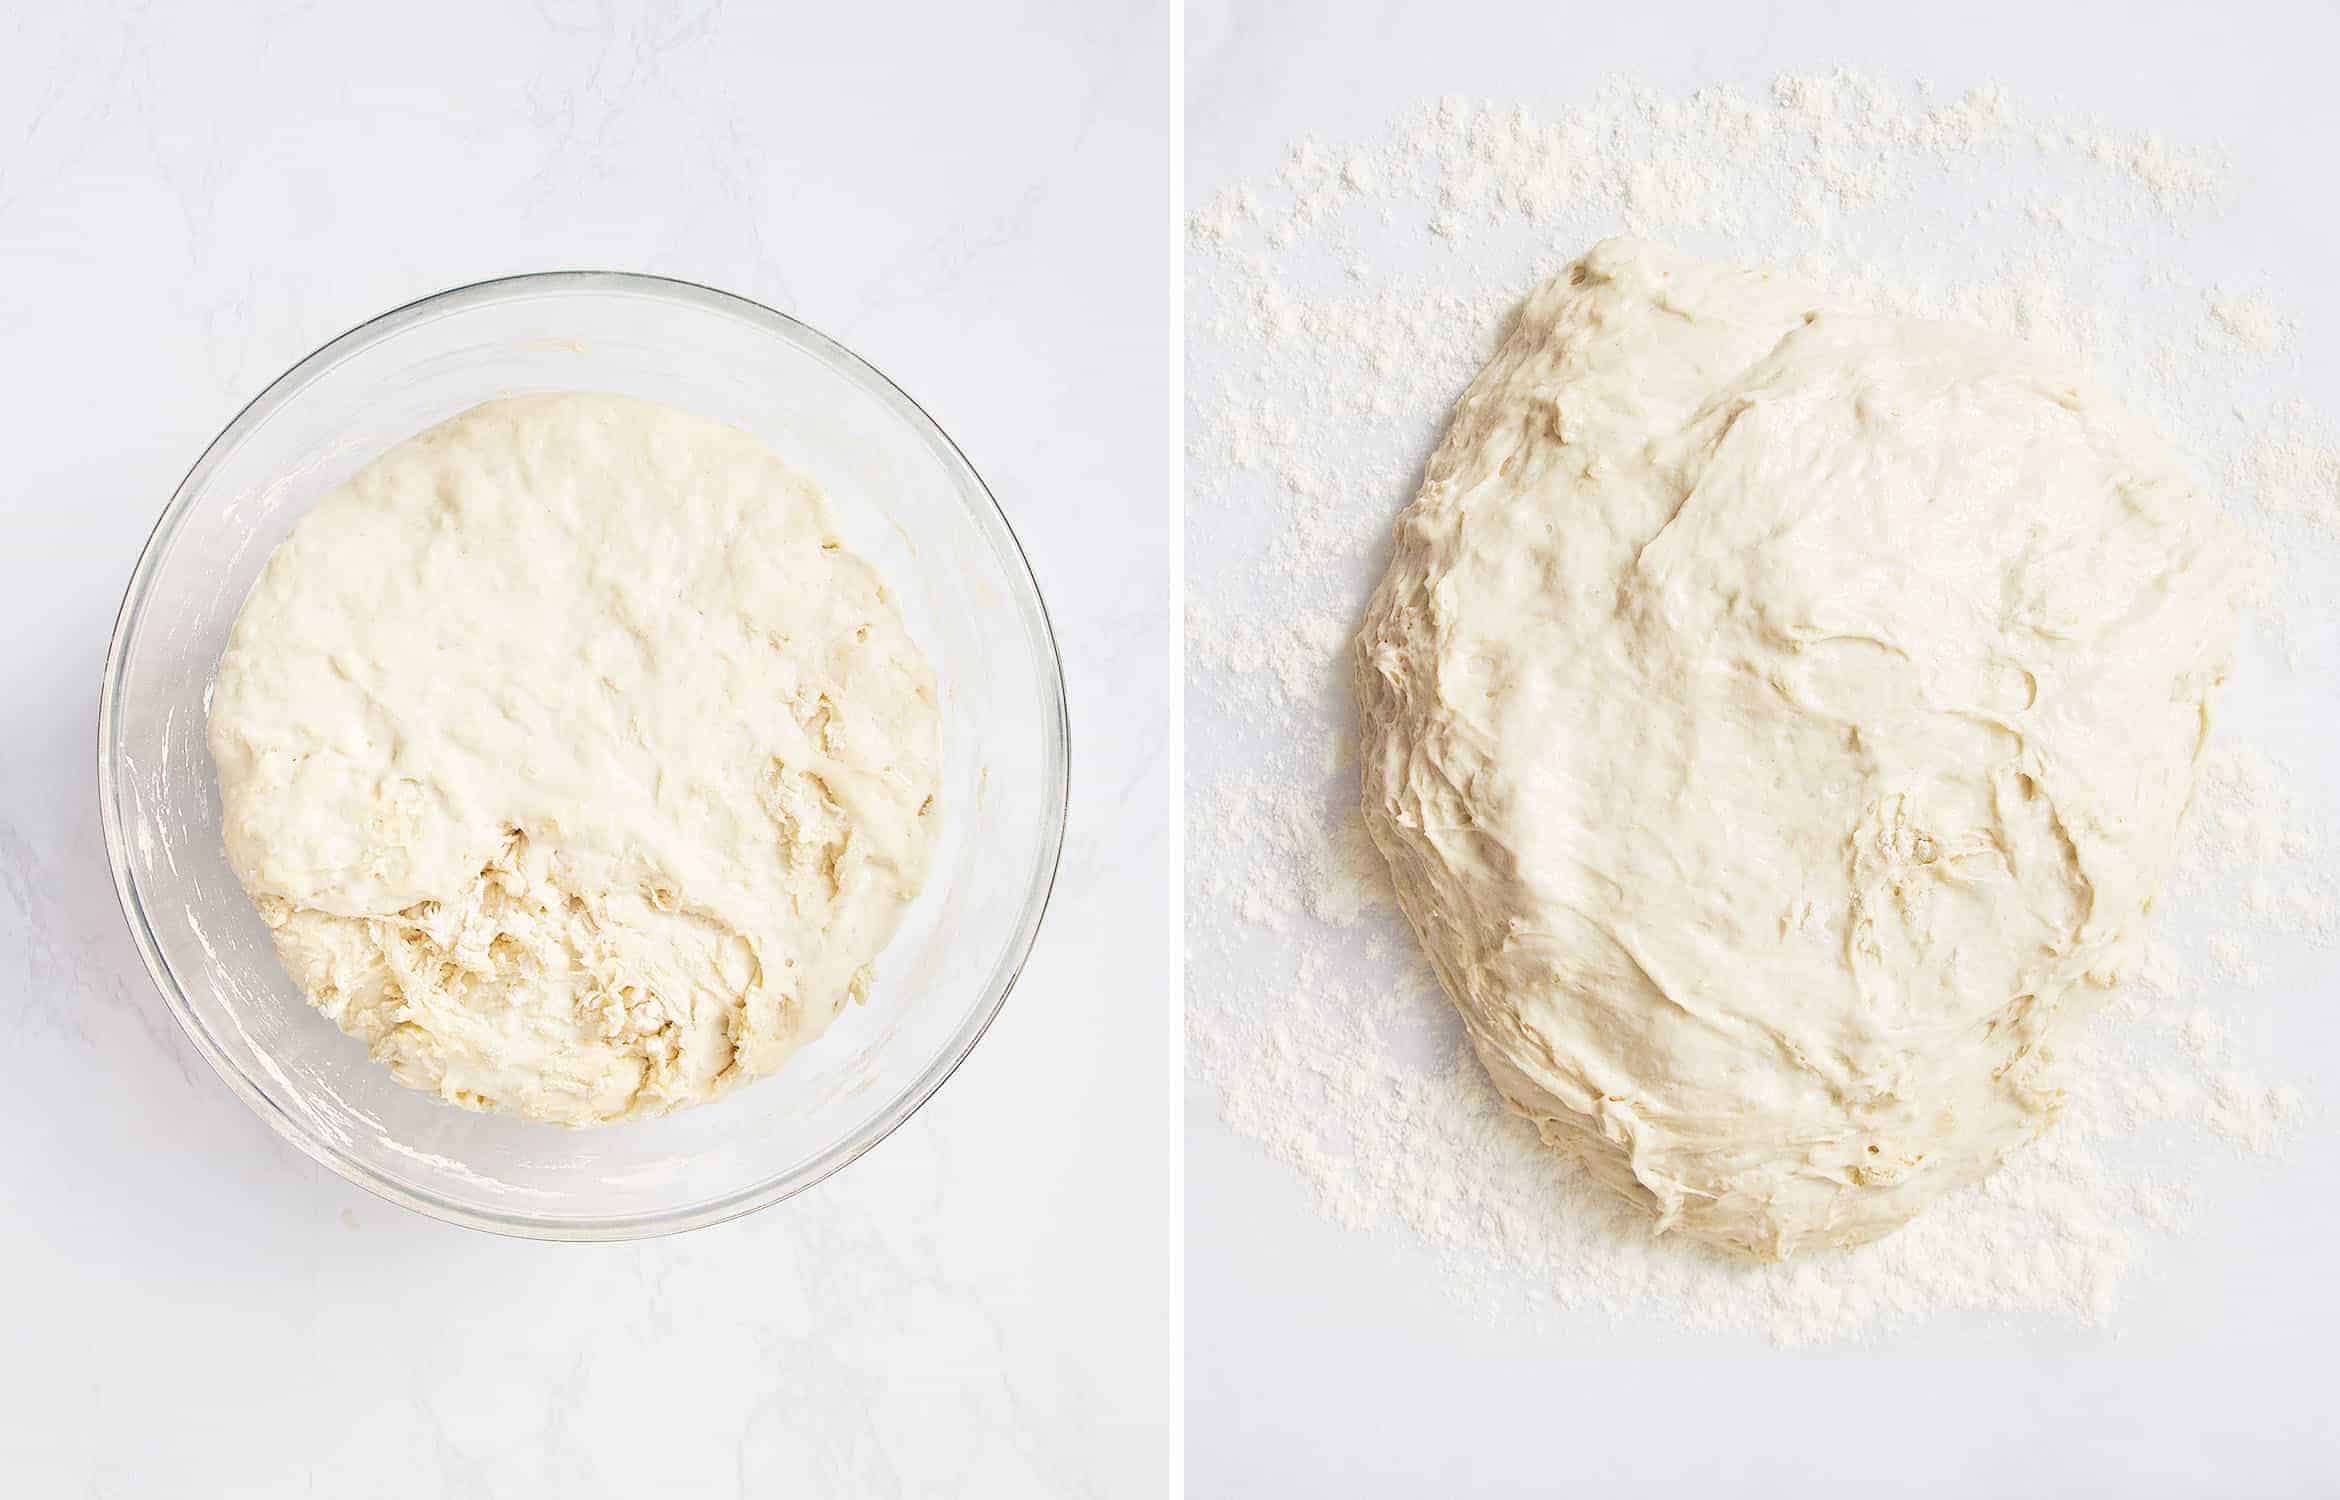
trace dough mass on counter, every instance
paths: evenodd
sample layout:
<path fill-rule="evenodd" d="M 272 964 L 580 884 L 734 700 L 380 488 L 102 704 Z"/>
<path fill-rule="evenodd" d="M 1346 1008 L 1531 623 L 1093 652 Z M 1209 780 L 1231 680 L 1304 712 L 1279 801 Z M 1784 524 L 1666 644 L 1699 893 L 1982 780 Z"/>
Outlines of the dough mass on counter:
<path fill-rule="evenodd" d="M 1458 406 L 1356 642 L 1365 816 L 1408 916 L 1502 1095 L 1665 1229 L 1760 1258 L 1871 1240 L 1988 1172 L 2054 1121 L 2062 1101 L 2056 1047 L 2137 960 L 2227 669 L 2245 571 L 2238 543 L 2155 436 L 2058 358 L 1970 327 L 1869 316 L 1781 276 L 1711 265 L 1644 242 L 1607 240 L 1535 293 Z"/>
<path fill-rule="evenodd" d="M 840 542 L 824 495 L 745 433 L 681 411 L 619 396 L 556 393 L 481 405 L 390 450 L 305 515 L 270 561 L 239 616 L 218 671 L 209 725 L 230 860 L 307 997 L 408 1084 L 457 1104 L 579 1126 L 671 1112 L 773 1072 L 869 987 L 872 963 L 925 878 L 936 833 L 941 729 L 933 676 L 881 578 Z"/>

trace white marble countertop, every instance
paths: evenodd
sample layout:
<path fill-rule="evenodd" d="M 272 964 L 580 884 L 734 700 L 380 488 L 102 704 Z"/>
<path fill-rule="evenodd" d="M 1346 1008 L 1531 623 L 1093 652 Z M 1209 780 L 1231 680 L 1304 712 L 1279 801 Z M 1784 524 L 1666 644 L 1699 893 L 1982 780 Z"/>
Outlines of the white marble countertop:
<path fill-rule="evenodd" d="M 0 1273 L 13 1301 L 0 1371 L 0 1495 L 21 1496 L 548 1494 L 1155 1495 L 1166 1461 L 1168 1199 L 1163 997 L 1168 607 L 1165 77 L 1169 19 L 1160 5 L 937 7 L 915 23 L 840 6 L 757 20 L 708 5 L 157 6 L 39 0 L 0 19 L 0 402 L 9 442 L 0 519 L 0 1027 L 14 1082 L 0 1097 Z M 915 1118 L 858 1164 L 792 1203 L 674 1240 L 604 1247 L 509 1242 L 440 1225 L 380 1202 L 295 1153 L 229 1093 L 172 1024 L 132 948 L 105 870 L 93 779 L 99 667 L 124 582 L 160 506 L 207 441 L 263 384 L 330 336 L 410 298 L 495 274 L 574 266 L 633 268 L 697 279 L 771 303 L 846 341 L 910 390 L 975 459 L 1030 550 L 1064 648 L 1076 745 L 1073 821 L 1053 910 L 1019 989 L 964 1069 Z"/>

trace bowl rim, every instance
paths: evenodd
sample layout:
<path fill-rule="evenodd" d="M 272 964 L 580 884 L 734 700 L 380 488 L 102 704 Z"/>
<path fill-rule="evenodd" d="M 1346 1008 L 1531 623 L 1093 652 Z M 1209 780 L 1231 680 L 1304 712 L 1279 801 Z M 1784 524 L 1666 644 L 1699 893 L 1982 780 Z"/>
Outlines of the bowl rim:
<path fill-rule="evenodd" d="M 808 323 L 749 298 L 701 283 L 643 272 L 581 269 L 520 273 L 467 283 L 406 302 L 360 323 L 323 344 L 271 381 L 209 442 L 170 496 L 141 548 L 118 609 L 102 669 L 97 726 L 97 788 L 104 841 L 115 893 L 143 962 L 180 1028 L 235 1095 L 304 1155 L 384 1200 L 444 1222 L 513 1238 L 600 1242 L 654 1238 L 726 1222 L 793 1197 L 841 1171 L 899 1128 L 957 1071 L 992 1025 L 1027 965 L 1059 874 L 1070 812 L 1071 733 L 1062 655 L 1030 557 L 993 492 L 957 443 L 914 398 L 874 364 Z M 857 1129 L 779 1176 L 680 1210 L 591 1219 L 485 1213 L 383 1177 L 304 1130 L 225 1056 L 191 1008 L 150 927 L 131 867 L 115 769 L 122 667 L 146 591 L 199 486 L 249 434 L 343 359 L 430 316 L 548 292 L 611 292 L 677 302 L 749 323 L 803 350 L 879 401 L 921 435 L 958 481 L 961 498 L 982 518 L 984 507 L 1006 540 L 1011 590 L 1046 653 L 1048 670 L 1039 674 L 1050 706 L 1044 769 L 1055 782 L 1055 796 L 1044 800 L 1043 850 L 1027 887 L 1023 912 L 987 982 L 988 992 L 924 1069 Z"/>

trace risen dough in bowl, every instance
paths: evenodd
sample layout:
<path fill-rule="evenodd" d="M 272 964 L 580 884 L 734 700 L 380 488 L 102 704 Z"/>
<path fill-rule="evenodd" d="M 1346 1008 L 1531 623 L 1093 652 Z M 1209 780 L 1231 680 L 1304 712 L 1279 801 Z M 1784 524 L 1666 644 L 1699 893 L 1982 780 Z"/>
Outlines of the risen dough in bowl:
<path fill-rule="evenodd" d="M 1788 279 L 1709 265 L 1642 242 L 1608 241 L 1537 292 L 1463 399 L 1399 535 L 1358 642 L 1365 816 L 1411 922 L 1505 1098 L 1668 1229 L 1766 1258 L 1881 1236 L 2037 1136 L 2061 1107 L 2054 1047 L 2134 959 L 2173 849 L 2231 647 L 2242 567 L 2228 531 L 2151 433 L 2058 359 L 1968 327 L 1864 316 Z"/>
<path fill-rule="evenodd" d="M 744 433 L 668 407 L 617 396 L 560 393 L 487 403 L 393 448 L 306 515 L 272 558 L 239 615 L 217 675 L 209 726 L 229 858 L 308 997 L 407 1083 L 455 1103 L 575 1126 L 670 1112 L 772 1072 L 868 987 L 871 965 L 926 875 L 937 821 L 940 727 L 932 675 L 877 574 L 841 545 L 822 493 Z"/>

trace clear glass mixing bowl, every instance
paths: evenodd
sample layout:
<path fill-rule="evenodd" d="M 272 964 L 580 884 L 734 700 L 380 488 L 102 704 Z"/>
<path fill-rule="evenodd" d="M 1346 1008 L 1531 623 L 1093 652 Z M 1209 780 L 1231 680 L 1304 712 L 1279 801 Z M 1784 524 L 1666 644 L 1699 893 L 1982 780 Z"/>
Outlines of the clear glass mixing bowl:
<path fill-rule="evenodd" d="M 754 302 L 686 283 L 623 273 L 557 273 L 497 280 L 444 293 L 383 315 L 327 345 L 273 383 L 209 446 L 164 510 L 131 579 L 106 661 L 99 722 L 101 816 L 116 885 L 137 944 L 174 1016 L 228 1084 L 272 1126 L 318 1161 L 385 1198 L 457 1224 L 538 1238 L 615 1239 L 660 1234 L 720 1221 L 785 1198 L 846 1165 L 906 1119 L 971 1051 L 1013 986 L 1040 923 L 1061 848 L 1069 780 L 1063 677 L 1043 604 L 1016 538 L 976 473 L 936 423 L 883 375 L 824 335 Z M 226 863 L 205 728 L 212 676 L 236 612 L 271 552 L 306 508 L 386 447 L 458 411 L 503 394 L 580 389 L 622 392 L 684 407 L 750 431 L 828 490 L 849 544 L 884 573 L 939 677 L 945 728 L 944 825 L 931 879 L 879 961 L 874 993 L 774 1076 L 677 1116 L 579 1132 L 460 1110 L 403 1087 L 306 1001 L 277 963 L 267 932 Z"/>

